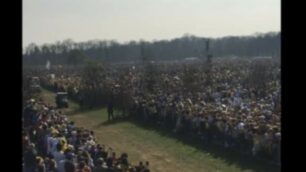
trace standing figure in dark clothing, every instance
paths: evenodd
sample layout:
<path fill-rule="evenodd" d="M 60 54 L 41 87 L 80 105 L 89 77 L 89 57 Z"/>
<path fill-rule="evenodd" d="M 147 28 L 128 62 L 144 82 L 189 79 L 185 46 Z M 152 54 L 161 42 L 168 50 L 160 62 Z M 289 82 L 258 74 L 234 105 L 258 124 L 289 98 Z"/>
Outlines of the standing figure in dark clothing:
<path fill-rule="evenodd" d="M 111 95 L 111 97 L 107 107 L 108 115 L 108 121 L 113 120 L 114 119 L 113 110 L 113 95 Z"/>
<path fill-rule="evenodd" d="M 37 150 L 36 152 L 34 144 L 29 144 L 31 145 L 27 148 L 26 149 L 24 156 L 24 164 L 25 172 L 30 172 L 35 171 L 36 166 L 36 162 Z"/>

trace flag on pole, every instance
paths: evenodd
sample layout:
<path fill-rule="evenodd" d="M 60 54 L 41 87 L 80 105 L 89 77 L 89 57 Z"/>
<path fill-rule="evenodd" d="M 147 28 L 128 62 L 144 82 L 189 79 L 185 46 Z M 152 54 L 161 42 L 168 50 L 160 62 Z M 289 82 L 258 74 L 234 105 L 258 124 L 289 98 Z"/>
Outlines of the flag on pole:
<path fill-rule="evenodd" d="M 46 69 L 49 70 L 50 70 L 50 61 L 48 60 L 46 64 Z"/>

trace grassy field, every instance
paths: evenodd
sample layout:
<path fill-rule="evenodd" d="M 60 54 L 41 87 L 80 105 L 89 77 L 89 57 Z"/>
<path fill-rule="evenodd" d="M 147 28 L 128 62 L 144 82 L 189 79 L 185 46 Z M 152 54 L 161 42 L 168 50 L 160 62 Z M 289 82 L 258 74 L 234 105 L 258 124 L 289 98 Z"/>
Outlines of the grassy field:
<path fill-rule="evenodd" d="M 165 133 L 158 129 L 154 129 L 140 124 L 137 124 L 128 120 L 120 120 L 113 122 L 108 122 L 106 110 L 104 108 L 92 110 L 81 111 L 76 103 L 70 101 L 70 108 L 61 111 L 68 114 L 69 119 L 75 122 L 77 126 L 84 127 L 94 131 L 97 139 L 100 144 L 104 144 L 111 147 L 119 154 L 123 152 L 128 153 L 129 159 L 132 164 L 136 164 L 140 161 L 149 161 L 153 172 L 220 172 L 254 172 L 261 171 L 265 172 L 280 171 L 278 168 L 265 165 L 259 163 L 241 156 L 237 156 L 233 153 L 216 150 L 212 148 L 203 149 L 193 144 L 191 140 L 184 140 L 173 137 L 169 134 Z M 54 104 L 54 93 L 44 90 L 42 94 L 43 99 L 49 103 Z"/>

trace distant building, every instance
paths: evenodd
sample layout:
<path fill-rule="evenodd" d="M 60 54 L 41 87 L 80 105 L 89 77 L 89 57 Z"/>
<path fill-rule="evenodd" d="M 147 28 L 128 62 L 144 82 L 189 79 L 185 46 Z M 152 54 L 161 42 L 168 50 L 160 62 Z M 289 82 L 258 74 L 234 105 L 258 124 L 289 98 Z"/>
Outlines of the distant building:
<path fill-rule="evenodd" d="M 257 57 L 252 57 L 255 59 L 272 59 L 272 56 L 255 56 Z"/>
<path fill-rule="evenodd" d="M 184 61 L 194 61 L 201 60 L 197 57 L 188 57 L 184 58 Z"/>

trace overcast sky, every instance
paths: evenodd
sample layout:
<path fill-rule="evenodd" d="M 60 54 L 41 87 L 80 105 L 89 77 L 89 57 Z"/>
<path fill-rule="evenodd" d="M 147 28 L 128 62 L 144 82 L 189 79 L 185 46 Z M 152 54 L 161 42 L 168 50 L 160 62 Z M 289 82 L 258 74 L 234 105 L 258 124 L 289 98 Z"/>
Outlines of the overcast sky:
<path fill-rule="evenodd" d="M 52 43 L 70 38 L 75 42 L 97 39 L 114 39 L 120 42 L 143 39 L 148 41 L 166 39 L 170 39 L 183 36 L 186 33 L 198 36 L 213 37 L 218 37 L 230 35 L 249 35 L 258 32 L 280 31 L 280 0 L 23 0 L 23 48 L 32 42 L 39 45 L 46 43 Z"/>

